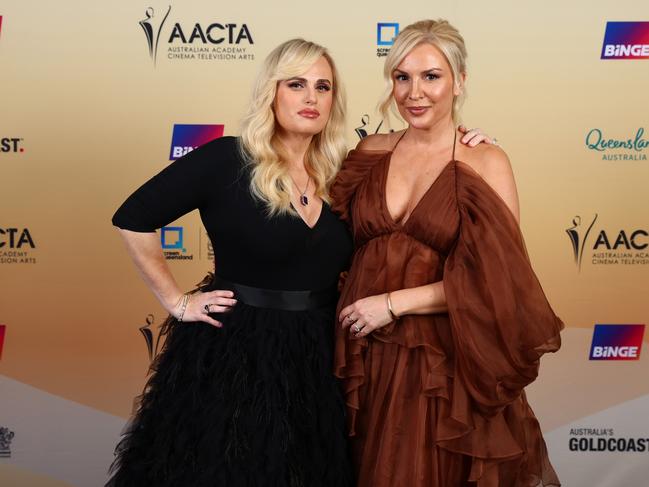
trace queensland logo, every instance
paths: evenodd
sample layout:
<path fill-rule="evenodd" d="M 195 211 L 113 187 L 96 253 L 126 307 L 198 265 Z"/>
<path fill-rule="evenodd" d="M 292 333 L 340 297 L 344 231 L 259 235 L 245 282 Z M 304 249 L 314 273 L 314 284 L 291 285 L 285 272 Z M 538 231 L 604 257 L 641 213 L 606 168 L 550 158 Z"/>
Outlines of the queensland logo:
<path fill-rule="evenodd" d="M 33 251 L 36 247 L 34 240 L 28 228 L 4 228 L 0 227 L 0 264 L 36 264 L 36 258 L 32 255 Z"/>
<path fill-rule="evenodd" d="M 150 57 L 155 65 L 158 59 L 158 54 L 164 50 L 164 57 L 170 61 L 223 61 L 254 60 L 254 54 L 251 50 L 254 42 L 250 27 L 245 23 L 224 22 L 220 20 L 205 22 L 184 22 L 177 19 L 170 20 L 171 6 L 159 10 L 149 7 L 145 10 L 145 18 L 138 22 L 144 32 Z"/>
<path fill-rule="evenodd" d="M 600 154 L 602 159 L 609 161 L 647 161 L 647 155 L 644 151 L 649 147 L 649 139 L 645 138 L 645 132 L 642 126 L 631 137 L 625 138 L 612 138 L 605 136 L 601 129 L 595 128 L 590 130 L 587 134 L 585 140 L 585 144 L 588 149 Z"/>
<path fill-rule="evenodd" d="M 376 54 L 379 58 L 387 56 L 394 41 L 394 40 L 399 33 L 399 23 L 389 22 L 377 23 L 377 35 L 376 44 L 378 45 Z"/>
<path fill-rule="evenodd" d="M 604 40 L 601 55 L 601 59 L 649 59 L 649 22 L 644 21 L 638 22 L 612 22 L 608 21 L 606 25 Z"/>
<path fill-rule="evenodd" d="M 193 260 L 193 254 L 188 254 L 185 245 L 185 229 L 181 226 L 167 226 L 161 228 L 160 231 L 161 244 L 165 258 L 168 260 Z"/>
<path fill-rule="evenodd" d="M 0 458 L 11 458 L 11 444 L 13 439 L 15 435 L 14 432 L 5 427 L 0 427 Z"/>
<path fill-rule="evenodd" d="M 23 143 L 24 139 L 16 137 L 7 137 L 3 138 L 0 138 L 0 153 L 21 153 L 25 152 Z"/>
<path fill-rule="evenodd" d="M 585 256 L 590 265 L 649 265 L 649 231 L 639 228 L 613 230 L 594 227 L 598 217 L 596 213 L 591 219 L 583 219 L 578 215 L 572 218 L 572 225 L 565 230 L 570 240 L 576 267 L 580 270 Z"/>
<path fill-rule="evenodd" d="M 170 154 L 169 159 L 174 160 L 184 155 L 202 145 L 213 140 L 223 136 L 224 129 L 224 125 L 204 125 L 195 125 L 175 124 L 173 130 Z"/>
<path fill-rule="evenodd" d="M 589 358 L 591 360 L 639 360 L 642 345 L 645 326 L 644 324 L 596 324 L 594 328 L 592 343 Z"/>
<path fill-rule="evenodd" d="M 6 332 L 6 325 L 2 324 L 0 324 L 0 360 L 2 359 L 2 355 L 4 344 Z"/>

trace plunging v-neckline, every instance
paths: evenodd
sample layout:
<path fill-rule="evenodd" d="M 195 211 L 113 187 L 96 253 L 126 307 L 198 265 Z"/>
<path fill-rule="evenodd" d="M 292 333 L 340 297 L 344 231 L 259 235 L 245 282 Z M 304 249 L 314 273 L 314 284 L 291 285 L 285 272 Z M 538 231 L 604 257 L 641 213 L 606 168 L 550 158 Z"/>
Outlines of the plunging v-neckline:
<path fill-rule="evenodd" d="M 391 223 L 403 227 L 408 223 L 415 212 L 422 203 L 423 201 L 433 189 L 444 174 L 446 170 L 450 168 L 454 162 L 456 162 L 454 158 L 447 162 L 442 168 L 436 177 L 431 183 L 413 207 L 405 220 L 398 220 L 390 213 L 387 201 L 387 180 L 390 166 L 390 162 L 393 152 L 394 151 L 390 151 L 388 156 L 385 161 L 384 166 L 384 171 L 382 185 L 383 191 L 382 200 L 385 212 Z"/>
<path fill-rule="evenodd" d="M 385 159 L 383 170 L 382 191 L 383 189 L 382 202 L 385 214 L 393 225 L 403 227 L 408 223 L 415 212 L 436 185 L 445 172 L 455 161 L 455 154 L 457 135 L 457 130 L 454 134 L 454 138 L 451 161 L 446 162 L 435 178 L 417 201 L 405 220 L 396 220 L 389 210 L 387 199 L 387 183 L 392 157 L 397 146 L 405 134 L 405 130 L 404 133 L 397 141 L 392 150 L 388 150 L 388 155 Z"/>
<path fill-rule="evenodd" d="M 322 199 L 320 211 L 316 220 L 311 227 L 304 218 L 300 214 L 295 207 L 292 202 L 290 204 L 296 214 L 298 218 L 308 230 L 314 230 L 318 225 L 322 219 L 324 212 L 325 208 L 324 207 L 326 203 Z"/>

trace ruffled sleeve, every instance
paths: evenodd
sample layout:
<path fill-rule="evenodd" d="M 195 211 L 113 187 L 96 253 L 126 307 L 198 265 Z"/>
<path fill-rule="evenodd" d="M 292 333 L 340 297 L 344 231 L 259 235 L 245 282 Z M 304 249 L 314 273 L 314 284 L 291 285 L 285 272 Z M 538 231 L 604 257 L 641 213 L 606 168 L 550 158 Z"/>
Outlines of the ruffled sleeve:
<path fill-rule="evenodd" d="M 351 225 L 351 207 L 357 188 L 374 165 L 389 155 L 389 151 L 378 151 L 360 150 L 354 149 L 349 152 L 330 190 L 330 195 L 332 199 L 332 210 L 343 220 Z"/>
<path fill-rule="evenodd" d="M 481 414 L 491 416 L 519 397 L 523 388 L 537 378 L 540 358 L 544 353 L 558 351 L 563 323 L 553 312 L 531 267 L 517 222 L 503 201 L 476 172 L 458 165 L 457 173 L 457 197 L 461 219 L 460 232 L 455 246 L 446 261 L 443 279 L 455 351 L 455 379 L 463 384 Z"/>

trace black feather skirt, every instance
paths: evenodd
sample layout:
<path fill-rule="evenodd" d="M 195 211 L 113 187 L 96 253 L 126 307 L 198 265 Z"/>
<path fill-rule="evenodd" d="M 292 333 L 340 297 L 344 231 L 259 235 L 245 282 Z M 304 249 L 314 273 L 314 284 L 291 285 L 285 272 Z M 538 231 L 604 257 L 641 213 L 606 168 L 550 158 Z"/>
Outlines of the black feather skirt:
<path fill-rule="evenodd" d="M 333 326 L 335 322 L 333 306 L 305 311 L 290 311 L 252 307 L 240 302 L 228 314 L 213 315 L 225 325 L 220 329 L 204 323 L 180 323 L 173 319 L 168 320 L 164 328 L 166 339 L 162 350 L 152 365 L 151 374 L 137 409 L 116 449 L 116 458 L 111 469 L 110 487 L 219 487 L 332 487 L 353 485 L 345 431 L 344 406 L 338 383 L 332 373 Z"/>

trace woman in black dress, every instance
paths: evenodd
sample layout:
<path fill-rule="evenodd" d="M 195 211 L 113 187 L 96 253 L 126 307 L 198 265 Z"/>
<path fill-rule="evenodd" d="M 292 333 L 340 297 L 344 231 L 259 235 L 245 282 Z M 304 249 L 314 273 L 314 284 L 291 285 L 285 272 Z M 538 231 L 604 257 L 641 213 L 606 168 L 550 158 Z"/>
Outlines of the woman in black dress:
<path fill-rule="evenodd" d="M 343 403 L 332 370 L 332 337 L 339 273 L 346 269 L 353 245 L 345 225 L 330 210 L 327 191 L 345 154 L 343 130 L 344 97 L 333 61 L 323 47 L 301 40 L 292 40 L 281 45 L 268 56 L 253 90 L 251 108 L 243 123 L 241 138 L 222 137 L 195 150 L 171 164 L 132 194 L 112 217 L 141 275 L 171 316 L 166 325 L 166 344 L 155 362 L 137 412 L 117 448 L 110 486 L 200 487 L 205 486 L 345 486 L 353 484 L 348 464 Z M 165 262 L 155 230 L 197 208 L 214 247 L 216 273 L 210 284 L 195 293 L 181 293 Z"/>

